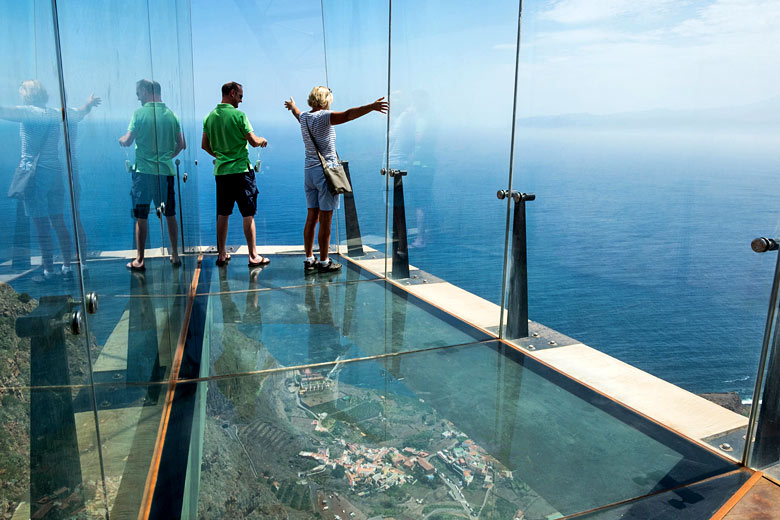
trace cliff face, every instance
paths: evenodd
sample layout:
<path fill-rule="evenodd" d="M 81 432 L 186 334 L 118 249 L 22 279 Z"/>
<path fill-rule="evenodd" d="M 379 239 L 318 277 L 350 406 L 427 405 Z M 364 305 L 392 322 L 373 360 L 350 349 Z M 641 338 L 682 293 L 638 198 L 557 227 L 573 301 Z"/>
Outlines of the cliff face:
<path fill-rule="evenodd" d="M 29 487 L 29 392 L 24 388 L 29 382 L 30 356 L 30 339 L 20 338 L 15 333 L 15 322 L 18 317 L 30 314 L 37 306 L 37 301 L 24 294 L 17 294 L 8 284 L 0 283 L 0 519 L 9 519 L 20 502 L 26 499 Z"/>
<path fill-rule="evenodd" d="M 739 394 L 736 392 L 728 392 L 726 393 L 710 393 L 698 394 L 702 397 L 727 409 L 746 416 L 750 414 L 750 406 L 743 404 Z"/>
<path fill-rule="evenodd" d="M 30 475 L 30 339 L 16 336 L 16 320 L 33 312 L 38 306 L 38 302 L 25 293 L 17 293 L 10 285 L 0 282 L 0 520 L 9 520 L 20 503 L 29 501 Z M 65 333 L 65 341 L 68 358 L 68 369 L 71 385 L 87 384 L 89 365 L 83 336 L 75 336 Z M 78 509 L 76 502 L 90 501 L 94 498 L 95 482 L 79 490 L 79 500 L 72 499 L 71 509 Z M 94 356 L 99 348 L 93 338 L 90 342 Z"/>

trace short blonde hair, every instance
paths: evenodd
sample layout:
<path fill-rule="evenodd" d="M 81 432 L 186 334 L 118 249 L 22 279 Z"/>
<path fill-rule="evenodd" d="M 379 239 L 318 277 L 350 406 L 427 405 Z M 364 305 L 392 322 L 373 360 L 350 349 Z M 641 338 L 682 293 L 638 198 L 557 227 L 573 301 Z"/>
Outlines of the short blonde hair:
<path fill-rule="evenodd" d="M 308 104 L 311 108 L 320 109 L 329 109 L 333 99 L 332 93 L 329 88 L 322 86 L 316 86 L 311 91 L 308 98 Z"/>
<path fill-rule="evenodd" d="M 48 94 L 46 90 L 38 80 L 25 80 L 18 89 L 21 96 L 23 103 L 38 106 L 44 106 L 48 100 Z"/>

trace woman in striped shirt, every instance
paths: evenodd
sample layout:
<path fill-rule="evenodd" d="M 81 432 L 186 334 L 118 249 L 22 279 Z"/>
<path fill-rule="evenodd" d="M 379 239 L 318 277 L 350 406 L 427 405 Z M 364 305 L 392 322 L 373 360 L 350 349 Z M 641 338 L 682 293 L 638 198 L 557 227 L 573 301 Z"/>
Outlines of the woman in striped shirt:
<path fill-rule="evenodd" d="M 317 272 L 335 272 L 341 270 L 341 264 L 335 263 L 328 256 L 333 210 L 339 209 L 339 197 L 330 194 L 319 157 L 318 151 L 329 165 L 338 162 L 335 147 L 335 126 L 356 119 L 373 111 L 387 114 L 388 104 L 383 97 L 370 104 L 338 112 L 329 110 L 333 97 L 329 88 L 317 85 L 309 94 L 308 101 L 311 111 L 303 113 L 296 105 L 292 97 L 284 103 L 300 123 L 302 136 L 305 147 L 304 184 L 308 211 L 304 231 L 304 245 L 306 257 L 304 261 L 304 270 L 307 274 Z M 315 229 L 319 221 L 318 241 L 320 260 L 316 262 L 313 253 Z"/>

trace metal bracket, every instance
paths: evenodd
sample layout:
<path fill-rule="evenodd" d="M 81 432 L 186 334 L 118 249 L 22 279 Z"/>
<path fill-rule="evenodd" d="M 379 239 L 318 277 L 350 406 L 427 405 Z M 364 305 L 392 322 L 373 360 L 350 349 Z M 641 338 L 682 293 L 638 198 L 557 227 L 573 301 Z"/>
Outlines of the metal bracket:
<path fill-rule="evenodd" d="M 497 199 L 503 200 L 508 197 L 510 197 L 517 203 L 521 201 L 530 201 L 535 200 L 535 194 L 529 193 L 525 193 L 519 192 L 515 190 L 498 190 L 497 195 Z"/>
<path fill-rule="evenodd" d="M 387 170 L 383 168 L 383 169 L 380 170 L 381 175 L 383 175 L 387 174 L 391 177 L 402 176 L 406 176 L 408 171 L 404 170 L 392 169 Z"/>

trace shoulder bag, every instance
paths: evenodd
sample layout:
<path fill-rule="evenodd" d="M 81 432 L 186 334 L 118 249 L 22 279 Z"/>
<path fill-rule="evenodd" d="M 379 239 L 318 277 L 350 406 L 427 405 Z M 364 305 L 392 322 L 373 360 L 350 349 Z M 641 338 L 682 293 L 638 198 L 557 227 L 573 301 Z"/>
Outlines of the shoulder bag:
<path fill-rule="evenodd" d="M 29 195 L 29 191 L 33 184 L 33 180 L 35 176 L 40 156 L 40 150 L 35 156 L 31 164 L 24 164 L 16 167 L 14 173 L 8 192 L 8 197 L 23 200 Z M 51 131 L 51 124 L 41 142 L 41 148 L 43 147 Z"/>
<path fill-rule="evenodd" d="M 328 186 L 329 192 L 335 196 L 341 194 L 353 192 L 351 186 L 337 153 L 337 162 L 334 166 L 329 166 L 323 155 L 320 152 L 307 121 L 305 124 L 309 133 L 312 142 L 317 151 Z"/>

